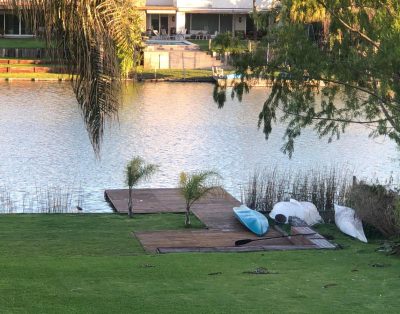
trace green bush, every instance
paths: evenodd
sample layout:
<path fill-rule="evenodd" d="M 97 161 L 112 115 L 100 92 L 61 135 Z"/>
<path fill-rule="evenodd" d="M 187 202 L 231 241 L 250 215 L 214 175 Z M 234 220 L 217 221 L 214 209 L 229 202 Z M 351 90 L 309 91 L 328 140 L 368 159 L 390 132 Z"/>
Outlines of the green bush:
<path fill-rule="evenodd" d="M 374 184 L 356 183 L 351 188 L 349 195 L 349 203 L 350 207 L 354 208 L 357 214 L 362 220 L 365 223 L 375 228 L 384 236 L 389 238 L 400 236 L 400 196 L 398 192 L 379 184 Z"/>
<path fill-rule="evenodd" d="M 211 45 L 211 50 L 216 52 L 222 54 L 226 52 L 234 53 L 238 53 L 244 51 L 246 48 L 244 44 L 242 43 L 238 37 L 233 36 L 230 32 L 225 32 L 227 33 L 221 33 L 219 34 L 212 40 Z"/>

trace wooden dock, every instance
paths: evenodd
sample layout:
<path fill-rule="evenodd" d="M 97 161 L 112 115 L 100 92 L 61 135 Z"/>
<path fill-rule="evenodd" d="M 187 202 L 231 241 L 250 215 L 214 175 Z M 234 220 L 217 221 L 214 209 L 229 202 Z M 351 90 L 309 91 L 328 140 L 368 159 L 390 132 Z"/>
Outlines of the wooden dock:
<path fill-rule="evenodd" d="M 235 247 L 235 241 L 241 239 L 256 239 L 257 237 L 240 224 L 233 214 L 232 208 L 240 205 L 240 202 L 224 190 L 219 190 L 202 199 L 192 207 L 192 211 L 203 223 L 207 229 L 180 230 L 159 231 L 137 232 L 133 233 L 139 240 L 147 252 L 169 253 L 174 252 L 241 252 L 275 250 L 289 250 L 335 248 L 335 246 L 311 229 L 292 228 L 293 234 L 313 234 L 308 236 L 300 236 L 284 237 L 284 233 L 272 227 L 265 237 L 275 237 L 269 240 L 255 241 L 239 247 Z M 135 189 L 133 193 L 134 199 L 133 212 L 137 214 L 160 213 L 183 213 L 185 209 L 185 203 L 177 188 L 169 188 L 167 189 Z M 128 190 L 105 190 L 105 198 L 117 213 L 126 213 L 128 209 Z"/>

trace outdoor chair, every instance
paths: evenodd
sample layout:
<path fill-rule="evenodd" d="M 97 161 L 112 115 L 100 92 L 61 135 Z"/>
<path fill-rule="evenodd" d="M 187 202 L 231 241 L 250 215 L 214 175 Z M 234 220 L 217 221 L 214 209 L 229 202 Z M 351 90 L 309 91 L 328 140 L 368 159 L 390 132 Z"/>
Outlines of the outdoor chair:
<path fill-rule="evenodd" d="M 165 39 L 165 40 L 169 39 L 169 36 L 165 29 L 161 29 L 161 39 Z"/>
<path fill-rule="evenodd" d="M 214 77 L 223 78 L 224 76 L 224 69 L 216 66 L 213 66 L 212 68 L 212 72 Z"/>
<path fill-rule="evenodd" d="M 203 34 L 203 39 L 202 37 L 203 41 L 205 39 L 206 40 L 212 37 L 211 36 L 206 30 Z"/>
<path fill-rule="evenodd" d="M 176 35 L 176 39 L 179 40 L 183 40 L 187 37 L 186 36 L 187 29 L 181 29 Z"/>
<path fill-rule="evenodd" d="M 195 39 L 203 39 L 203 33 L 202 32 L 198 32 L 197 34 L 196 32 L 196 36 Z"/>
<path fill-rule="evenodd" d="M 215 31 L 213 35 L 210 35 L 210 39 L 214 39 L 218 34 L 218 31 Z"/>
<path fill-rule="evenodd" d="M 153 30 L 153 34 L 155 35 L 155 39 L 158 39 L 156 40 L 161 39 L 160 36 L 159 32 L 157 31 L 159 30 Z"/>

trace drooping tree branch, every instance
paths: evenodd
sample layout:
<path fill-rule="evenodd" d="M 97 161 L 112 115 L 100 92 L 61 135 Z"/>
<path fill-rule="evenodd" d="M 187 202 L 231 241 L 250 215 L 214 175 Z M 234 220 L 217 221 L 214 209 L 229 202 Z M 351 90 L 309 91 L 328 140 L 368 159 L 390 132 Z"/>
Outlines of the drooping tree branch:
<path fill-rule="evenodd" d="M 373 40 L 369 37 L 369 36 L 362 32 L 358 29 L 352 26 L 341 18 L 338 14 L 329 7 L 328 7 L 324 1 L 320 0 L 315 0 L 322 6 L 335 18 L 345 27 L 350 31 L 357 34 L 362 38 L 367 41 L 375 47 L 379 49 L 380 47 L 380 43 Z"/>
<path fill-rule="evenodd" d="M 32 27 L 35 34 L 44 38 L 52 52 L 52 57 L 62 64 L 72 79 L 72 85 L 78 102 L 81 108 L 83 117 L 94 151 L 98 155 L 103 134 L 105 122 L 117 116 L 120 98 L 121 63 L 126 67 L 121 69 L 123 73 L 129 72 L 135 66 L 138 61 L 133 59 L 138 56 L 135 52 L 141 44 L 140 27 L 140 18 L 135 9 L 134 2 L 127 0 L 37 0 L 22 1 L 14 0 L 5 0 L 6 4 L 17 12 L 22 12 L 25 19 Z"/>

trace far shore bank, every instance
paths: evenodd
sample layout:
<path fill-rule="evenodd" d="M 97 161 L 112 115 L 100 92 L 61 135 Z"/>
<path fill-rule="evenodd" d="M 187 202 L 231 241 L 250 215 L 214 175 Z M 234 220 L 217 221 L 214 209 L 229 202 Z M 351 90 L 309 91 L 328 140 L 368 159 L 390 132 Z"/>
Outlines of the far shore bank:
<path fill-rule="evenodd" d="M 151 82 L 190 82 L 215 83 L 211 70 L 172 70 L 145 71 L 138 73 L 136 79 L 126 79 L 126 81 Z M 71 81 L 71 78 L 69 74 L 52 73 L 0 73 L 0 82 L 25 81 L 30 81 L 34 82 L 38 81 L 63 82 Z"/>

